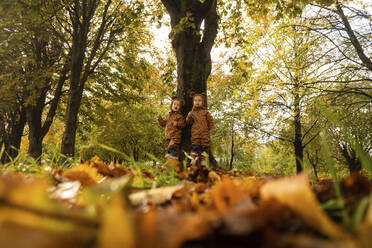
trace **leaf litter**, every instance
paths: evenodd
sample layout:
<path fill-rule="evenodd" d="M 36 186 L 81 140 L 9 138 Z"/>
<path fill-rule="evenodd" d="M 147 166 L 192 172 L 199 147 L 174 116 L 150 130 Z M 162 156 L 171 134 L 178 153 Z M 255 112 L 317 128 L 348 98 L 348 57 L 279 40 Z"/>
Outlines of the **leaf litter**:
<path fill-rule="evenodd" d="M 332 182 L 326 179 L 313 184 L 306 173 L 285 178 L 278 176 L 257 176 L 253 174 L 229 171 L 217 171 L 205 168 L 194 168 L 178 175 L 177 184 L 157 187 L 153 184 L 144 184 L 156 181 L 157 171 L 130 168 L 115 164 L 106 164 L 95 158 L 66 170 L 46 166 L 42 174 L 29 174 L 7 171 L 0 175 L 0 247 L 95 247 L 99 248 L 124 247 L 268 247 L 286 247 L 331 248 L 335 247 L 356 248 L 370 248 L 372 243 L 372 205 L 368 202 L 371 198 L 371 181 L 360 173 L 353 174 L 340 182 L 345 204 L 345 211 L 356 218 L 354 233 L 348 232 L 346 223 L 331 214 L 335 211 L 322 207 L 332 204 L 332 200 L 336 198 Z M 138 187 L 138 182 L 143 182 L 143 188 Z"/>

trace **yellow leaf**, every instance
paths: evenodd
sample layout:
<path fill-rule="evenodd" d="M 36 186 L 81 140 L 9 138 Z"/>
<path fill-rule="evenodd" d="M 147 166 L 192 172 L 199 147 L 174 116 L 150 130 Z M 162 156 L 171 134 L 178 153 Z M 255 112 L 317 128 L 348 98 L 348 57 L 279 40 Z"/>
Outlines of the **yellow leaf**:
<path fill-rule="evenodd" d="M 333 222 L 329 218 L 320 207 L 315 195 L 312 191 L 309 185 L 308 174 L 301 174 L 296 176 L 276 180 L 269 182 L 262 186 L 261 193 L 261 199 L 266 200 L 273 198 L 277 200 L 283 204 L 288 206 L 305 220 L 306 223 L 322 233 L 332 238 L 345 240 L 350 238 L 348 234 Z"/>
<path fill-rule="evenodd" d="M 99 248 L 130 248 L 135 247 L 135 236 L 133 222 L 128 212 L 126 211 L 124 201 L 119 197 L 115 197 L 112 201 L 108 202 L 108 207 L 104 209 L 104 212 L 102 218 L 102 226 L 98 236 Z"/>

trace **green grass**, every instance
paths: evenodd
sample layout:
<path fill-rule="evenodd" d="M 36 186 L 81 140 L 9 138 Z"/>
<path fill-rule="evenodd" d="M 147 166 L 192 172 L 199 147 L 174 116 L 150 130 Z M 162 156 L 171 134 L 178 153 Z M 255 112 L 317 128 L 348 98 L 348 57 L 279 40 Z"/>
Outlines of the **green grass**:
<path fill-rule="evenodd" d="M 335 163 L 327 143 L 327 138 L 324 129 L 320 134 L 321 140 L 321 144 L 324 156 L 326 160 L 326 164 L 330 173 L 332 177 L 336 193 L 336 199 L 332 199 L 322 205 L 324 210 L 333 210 L 340 217 L 342 221 L 349 233 L 355 234 L 357 225 L 362 221 L 370 200 L 369 197 L 365 197 L 360 201 L 355 209 L 350 213 L 346 210 L 343 198 L 339 177 L 336 168 Z M 323 114 L 342 131 L 345 136 L 352 147 L 356 152 L 361 161 L 363 169 L 365 169 L 370 175 L 372 172 L 372 164 L 371 157 L 364 152 L 362 148 L 353 137 L 346 126 L 342 124 L 342 123 L 335 113 L 334 113 L 328 108 L 324 106 L 319 106 Z"/>

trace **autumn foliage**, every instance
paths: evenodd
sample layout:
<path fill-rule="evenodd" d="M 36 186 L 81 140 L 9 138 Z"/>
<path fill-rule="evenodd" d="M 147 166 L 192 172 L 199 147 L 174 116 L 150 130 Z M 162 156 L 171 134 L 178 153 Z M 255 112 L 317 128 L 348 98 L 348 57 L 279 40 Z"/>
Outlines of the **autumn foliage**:
<path fill-rule="evenodd" d="M 184 180 L 175 185 L 148 189 L 142 189 L 130 182 L 140 180 L 153 180 L 153 171 L 143 171 L 142 179 L 136 170 L 116 164 L 106 164 L 96 158 L 66 170 L 45 166 L 43 173 L 29 175 L 18 172 L 5 172 L 0 177 L 0 247 L 181 247 L 197 246 L 204 247 L 356 247 L 367 248 L 372 241 L 368 234 L 372 229 L 372 205 L 363 209 L 361 220 L 355 223 L 352 233 L 339 218 L 324 210 L 320 202 L 327 202 L 335 197 L 332 182 L 326 180 L 315 183 L 310 182 L 306 173 L 286 178 L 267 176 L 255 176 L 247 173 L 223 171 L 209 171 L 214 176 L 208 177 L 203 183 Z M 371 182 L 365 177 L 358 173 L 346 178 L 341 182 L 347 211 L 354 212 L 361 199 L 371 194 Z"/>

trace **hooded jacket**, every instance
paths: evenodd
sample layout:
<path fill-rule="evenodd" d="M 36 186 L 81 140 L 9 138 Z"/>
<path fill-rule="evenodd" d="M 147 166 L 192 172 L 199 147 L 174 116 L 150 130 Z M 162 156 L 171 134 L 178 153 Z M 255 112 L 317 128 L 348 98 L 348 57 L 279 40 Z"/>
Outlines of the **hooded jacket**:
<path fill-rule="evenodd" d="M 214 130 L 214 125 L 212 116 L 211 115 L 207 110 L 202 107 L 197 107 L 199 108 L 193 108 L 189 113 L 186 119 L 186 123 L 189 125 L 192 125 L 191 130 L 191 143 L 195 144 L 199 144 L 198 139 L 202 139 L 209 142 L 210 140 L 210 130 Z"/>
<path fill-rule="evenodd" d="M 165 136 L 166 140 L 171 140 L 170 145 L 176 144 L 180 144 L 181 142 L 181 138 L 182 128 L 184 128 L 186 124 L 183 116 L 181 112 L 179 111 L 173 111 L 171 110 L 164 119 L 160 119 L 158 120 L 159 124 L 163 127 L 165 127 Z M 176 125 L 173 125 L 173 122 L 176 122 Z M 171 107 L 172 107 L 173 102 L 172 100 Z"/>

